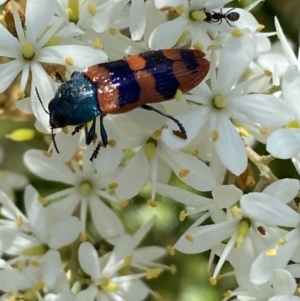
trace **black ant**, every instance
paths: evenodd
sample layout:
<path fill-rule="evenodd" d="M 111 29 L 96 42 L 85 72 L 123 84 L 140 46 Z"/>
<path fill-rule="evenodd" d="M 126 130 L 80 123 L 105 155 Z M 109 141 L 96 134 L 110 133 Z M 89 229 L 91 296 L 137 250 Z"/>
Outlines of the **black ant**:
<path fill-rule="evenodd" d="M 240 18 L 240 14 L 236 12 L 233 12 L 234 8 L 233 8 L 224 13 L 223 14 L 222 9 L 220 9 L 220 12 L 215 12 L 213 11 L 209 12 L 205 12 L 205 9 L 204 11 L 206 15 L 206 18 L 203 20 L 210 23 L 216 23 L 221 24 L 223 20 L 224 19 L 225 19 L 227 24 L 232 27 L 234 27 L 228 22 L 231 21 L 233 22 L 236 21 Z"/>

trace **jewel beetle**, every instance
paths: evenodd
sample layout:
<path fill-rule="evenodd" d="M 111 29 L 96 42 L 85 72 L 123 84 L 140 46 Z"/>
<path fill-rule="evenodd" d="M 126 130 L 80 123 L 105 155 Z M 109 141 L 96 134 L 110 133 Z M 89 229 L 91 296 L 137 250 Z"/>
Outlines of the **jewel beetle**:
<path fill-rule="evenodd" d="M 172 120 L 178 125 L 180 131 L 173 131 L 176 135 L 183 139 L 187 138 L 186 132 L 182 124 L 175 118 L 156 109 L 149 104 L 172 99 L 178 90 L 186 93 L 200 83 L 205 77 L 209 69 L 209 61 L 205 58 L 205 54 L 199 50 L 187 49 L 165 49 L 167 50 L 149 51 L 135 55 L 129 55 L 120 60 L 94 65 L 90 67 L 84 72 L 75 71 L 69 80 L 60 85 L 53 99 L 49 102 L 48 109 L 50 117 L 50 125 L 52 129 L 68 126 L 76 126 L 73 135 L 84 127 L 86 135 L 86 144 L 90 144 L 95 138 L 96 117 L 100 116 L 100 131 L 101 139 L 91 156 L 91 160 L 97 157 L 100 147 L 106 147 L 108 140 L 103 121 L 104 116 L 108 114 L 117 114 L 126 112 L 138 107 L 155 112 Z M 92 124 L 89 129 L 87 125 L 91 120 Z M 58 150 L 54 140 L 54 147 Z"/>

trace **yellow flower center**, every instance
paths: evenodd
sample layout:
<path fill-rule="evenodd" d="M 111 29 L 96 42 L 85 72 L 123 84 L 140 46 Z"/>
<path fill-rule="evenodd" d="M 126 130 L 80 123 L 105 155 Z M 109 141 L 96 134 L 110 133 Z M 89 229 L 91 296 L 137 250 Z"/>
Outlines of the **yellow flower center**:
<path fill-rule="evenodd" d="M 79 20 L 79 1 L 77 0 L 69 0 L 68 2 L 68 6 L 67 10 L 69 17 L 69 21 L 75 23 L 76 25 Z"/>
<path fill-rule="evenodd" d="M 29 42 L 25 41 L 26 42 L 22 43 L 21 49 L 24 59 L 27 60 L 31 61 L 34 58 L 35 54 L 35 49 L 33 45 Z"/>
<path fill-rule="evenodd" d="M 221 95 L 217 95 L 219 96 L 214 97 L 213 102 L 213 106 L 214 108 L 221 109 L 227 106 L 228 103 L 227 99 L 223 96 Z"/>
<path fill-rule="evenodd" d="M 189 13 L 189 19 L 193 21 L 203 21 L 205 20 L 207 16 L 203 10 L 191 10 Z"/>
<path fill-rule="evenodd" d="M 156 149 L 157 145 L 157 143 L 155 139 L 151 138 L 150 138 L 146 144 L 145 149 L 145 154 L 149 162 L 152 160 L 155 154 Z"/>
<path fill-rule="evenodd" d="M 79 189 L 80 193 L 83 195 L 88 195 L 92 192 L 93 188 L 92 184 L 88 181 L 84 181 L 80 184 Z"/>
<path fill-rule="evenodd" d="M 38 245 L 40 246 L 35 246 L 28 248 L 22 252 L 22 255 L 29 256 L 35 256 L 45 254 L 48 250 L 49 249 L 47 245 Z"/>

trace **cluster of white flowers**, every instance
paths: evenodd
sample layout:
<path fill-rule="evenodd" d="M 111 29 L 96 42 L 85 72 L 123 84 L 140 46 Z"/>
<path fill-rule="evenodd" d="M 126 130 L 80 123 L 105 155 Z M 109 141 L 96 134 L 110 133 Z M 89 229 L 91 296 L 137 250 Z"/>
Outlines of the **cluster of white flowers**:
<path fill-rule="evenodd" d="M 250 12 L 260 1 L 256 1 L 244 9 L 231 7 L 228 0 L 28 0 L 24 11 L 12 0 L 5 10 L 5 25 L 0 24 L 0 57 L 6 58 L 0 65 L 0 92 L 4 92 L 21 72 L 17 106 L 23 112 L 34 114 L 36 129 L 46 135 L 51 133 L 47 108 L 61 80 L 67 80 L 74 71 L 81 71 L 93 65 L 120 59 L 126 55 L 153 50 L 176 48 L 189 48 L 203 51 L 210 62 L 210 70 L 202 82 L 186 94 L 178 92 L 175 99 L 152 105 L 158 110 L 176 118 L 186 131 L 187 139 L 182 139 L 173 133 L 177 125 L 164 116 L 138 108 L 127 113 L 105 116 L 108 146 L 100 149 L 97 159 L 90 160 L 102 131 L 97 129 L 93 143 L 86 145 L 84 133 L 73 127 L 55 129 L 55 139 L 46 151 L 30 149 L 24 155 L 24 162 L 30 171 L 45 180 L 65 183 L 67 188 L 42 197 L 32 185 L 27 186 L 24 195 L 25 211 L 21 211 L 14 203 L 11 194 L 13 189 L 26 185 L 26 179 L 13 177 L 9 185 L 0 179 L 0 300 L 91 301 L 95 300 L 140 301 L 150 295 L 160 298 L 143 280 L 158 277 L 163 270 L 174 272 L 174 268 L 156 261 L 168 252 L 173 255 L 176 250 L 186 254 L 195 254 L 210 250 L 208 269 L 212 269 L 213 259 L 218 256 L 217 264 L 211 274 L 210 281 L 213 286 L 223 275 L 220 270 L 226 261 L 231 263 L 237 282 L 237 288 L 224 294 L 224 300 L 263 300 L 300 301 L 297 281 L 300 277 L 300 215 L 297 201 L 300 185 L 297 179 L 277 179 L 268 164 L 275 158 L 291 160 L 300 175 L 300 64 L 275 17 L 276 32 L 266 33 Z M 175 233 L 179 238 L 173 247 L 150 246 L 139 248 L 139 244 L 156 222 L 155 216 L 133 234 L 129 234 L 116 210 L 126 205 L 149 184 L 151 188 L 150 206 L 157 207 L 156 194 L 168 197 L 188 207 L 180 213 L 180 220 L 197 215 L 192 225 L 183 233 Z M 252 148 L 256 141 L 265 144 L 270 156 L 259 156 Z M 280 40 L 280 47 L 271 45 L 268 37 L 277 34 Z M 173 172 L 180 181 L 182 187 L 176 187 L 170 179 Z M 249 160 L 255 165 L 260 174 L 255 181 Z M 211 192 L 211 198 L 204 197 L 202 192 Z"/>

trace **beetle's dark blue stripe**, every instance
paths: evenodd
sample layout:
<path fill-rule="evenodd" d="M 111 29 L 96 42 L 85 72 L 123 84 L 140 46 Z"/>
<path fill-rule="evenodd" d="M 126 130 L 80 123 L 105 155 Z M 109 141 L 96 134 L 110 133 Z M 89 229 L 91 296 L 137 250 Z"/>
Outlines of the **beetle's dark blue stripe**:
<path fill-rule="evenodd" d="M 145 69 L 155 78 L 156 83 L 155 88 L 166 100 L 174 97 L 179 86 L 179 83 L 176 77 L 173 73 L 172 69 L 173 61 L 169 59 L 164 56 L 162 51 L 151 51 L 143 53 L 139 55 L 146 60 L 146 65 Z"/>
<path fill-rule="evenodd" d="M 198 72 L 199 68 L 199 64 L 197 60 L 193 51 L 183 50 L 181 50 L 180 53 L 183 61 L 187 69 L 193 73 L 194 73 Z"/>
<path fill-rule="evenodd" d="M 135 79 L 135 73 L 129 67 L 127 62 L 122 60 L 116 61 L 100 65 L 103 66 L 109 71 L 110 75 L 110 82 L 118 88 L 118 102 L 119 108 L 136 102 L 139 98 L 141 89 Z"/>

